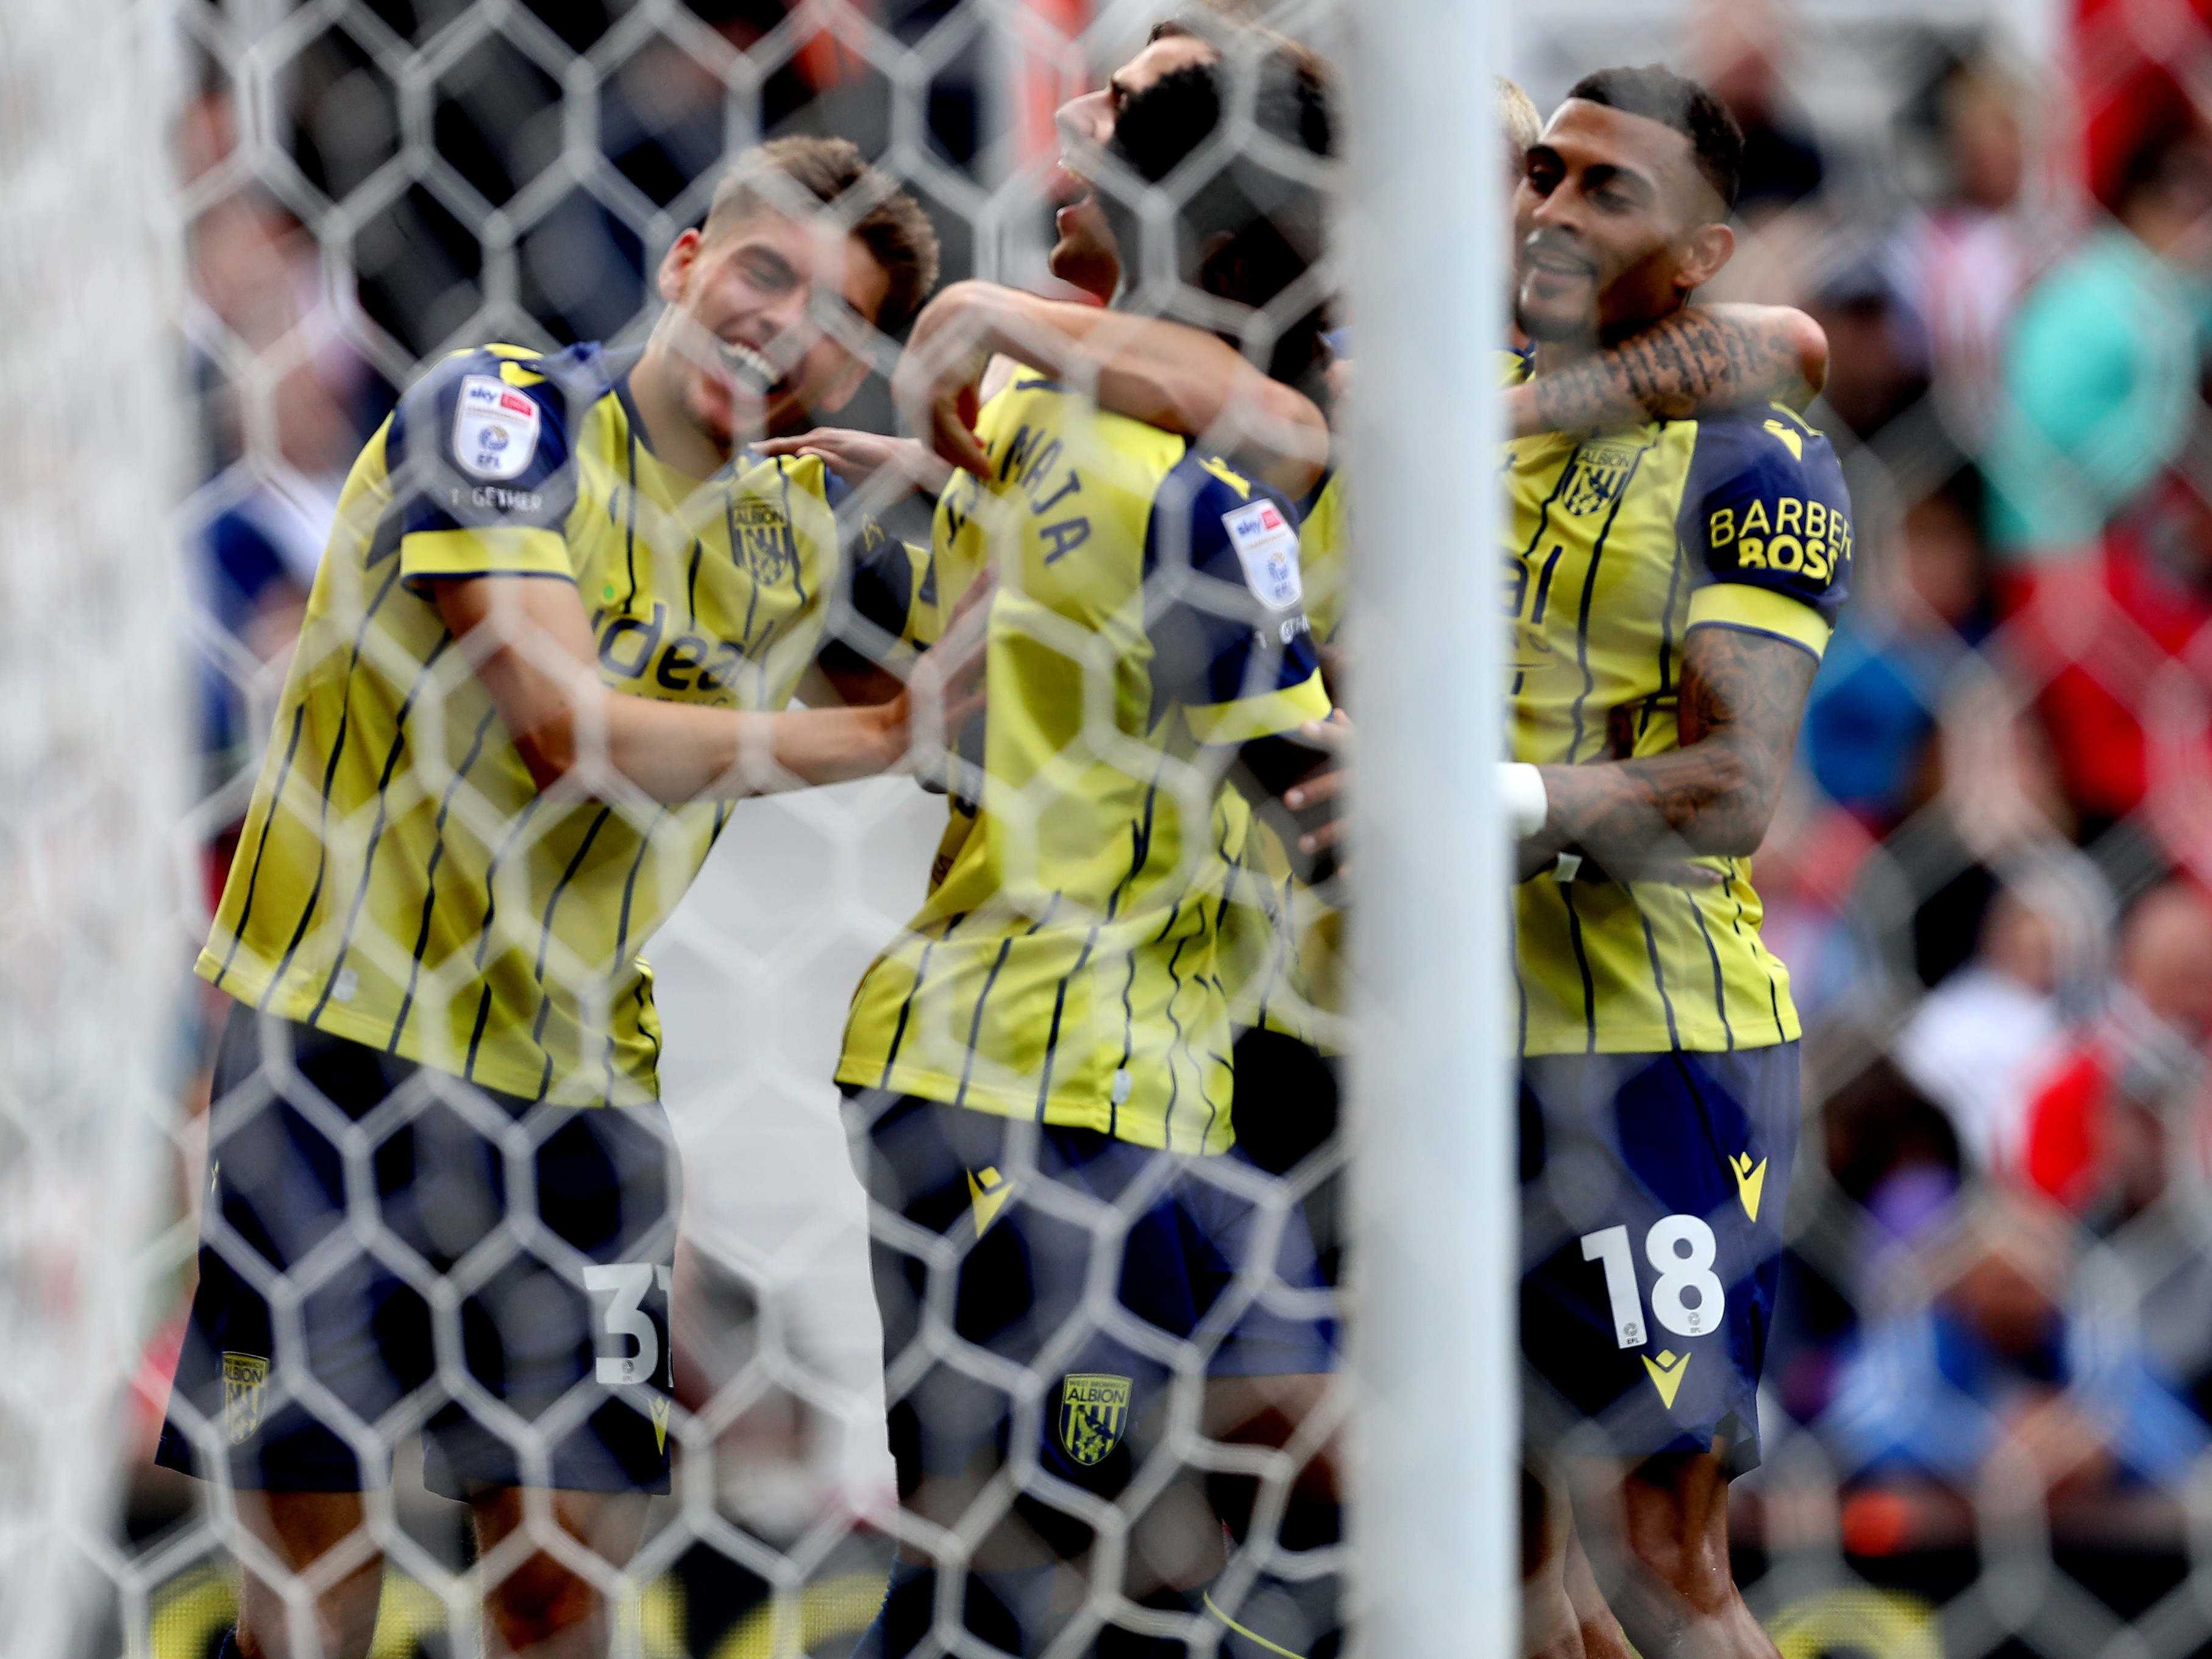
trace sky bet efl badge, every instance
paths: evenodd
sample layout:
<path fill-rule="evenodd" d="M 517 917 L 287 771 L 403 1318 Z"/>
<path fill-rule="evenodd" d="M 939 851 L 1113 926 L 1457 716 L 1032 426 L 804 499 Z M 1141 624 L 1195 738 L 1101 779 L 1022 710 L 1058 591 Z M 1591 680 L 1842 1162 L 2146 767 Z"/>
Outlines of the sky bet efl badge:
<path fill-rule="evenodd" d="M 540 409 L 533 400 L 492 376 L 468 376 L 461 381 L 453 442 L 458 463 L 471 475 L 489 480 L 509 480 L 521 475 L 533 456 L 540 426 Z"/>
<path fill-rule="evenodd" d="M 1124 1431 L 1133 1383 L 1129 1377 L 1097 1374 L 1070 1374 L 1064 1376 L 1059 1426 L 1062 1446 L 1077 1464 L 1090 1467 L 1102 1462 L 1113 1450 Z"/>
<path fill-rule="evenodd" d="M 1300 603 L 1302 596 L 1297 533 L 1281 510 L 1272 502 L 1259 499 L 1223 515 L 1223 522 L 1243 564 L 1249 586 L 1272 610 L 1286 610 Z"/>

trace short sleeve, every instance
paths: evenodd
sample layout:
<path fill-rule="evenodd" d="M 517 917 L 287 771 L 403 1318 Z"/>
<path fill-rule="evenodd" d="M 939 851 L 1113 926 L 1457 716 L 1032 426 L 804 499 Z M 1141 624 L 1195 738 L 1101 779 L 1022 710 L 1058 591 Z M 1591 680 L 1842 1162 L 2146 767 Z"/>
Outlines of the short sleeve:
<path fill-rule="evenodd" d="M 938 625 L 934 562 L 930 550 L 902 541 L 884 530 L 873 518 L 864 518 L 845 539 L 846 605 L 832 621 L 831 634 L 818 655 L 823 666 L 834 672 L 860 672 L 878 665 L 900 671 L 935 639 Z"/>
<path fill-rule="evenodd" d="M 1777 405 L 1770 416 L 1752 415 L 1701 424 L 1678 521 L 1678 536 L 1699 582 L 1690 597 L 1688 626 L 1724 625 L 1783 638 L 1820 657 L 1849 591 L 1853 540 L 1849 496 L 1837 459 L 1826 439 Z"/>
<path fill-rule="evenodd" d="M 1297 516 L 1285 498 L 1248 483 L 1221 463 L 1193 456 L 1176 467 L 1157 491 L 1148 528 L 1146 556 L 1148 630 L 1153 647 L 1154 719 L 1179 705 L 1194 735 L 1202 743 L 1230 745 L 1290 731 L 1331 712 L 1303 600 Z"/>
<path fill-rule="evenodd" d="M 574 569 L 563 528 L 574 497 L 567 413 L 576 390 L 539 372 L 526 361 L 482 350 L 457 354 L 437 365 L 403 398 L 386 441 L 387 466 L 398 497 L 399 556 L 403 580 L 411 587 L 434 579 L 500 575 L 540 576 L 574 580 Z"/>

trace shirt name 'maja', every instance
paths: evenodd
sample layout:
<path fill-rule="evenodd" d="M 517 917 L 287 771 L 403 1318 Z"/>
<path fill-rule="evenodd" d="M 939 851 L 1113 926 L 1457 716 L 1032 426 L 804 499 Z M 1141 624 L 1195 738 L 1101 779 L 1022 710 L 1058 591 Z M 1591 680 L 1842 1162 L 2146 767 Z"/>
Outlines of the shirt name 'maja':
<path fill-rule="evenodd" d="M 1039 429 L 1023 425 L 1014 432 L 998 465 L 997 479 L 1015 482 L 1023 492 L 1032 518 L 1042 518 L 1082 491 L 1080 476 L 1073 466 L 1060 469 L 1064 444 Z M 1036 533 L 1048 546 L 1043 561 L 1051 565 L 1089 539 L 1092 530 L 1088 517 L 1071 514 L 1037 526 Z M 970 475 L 963 500 L 946 505 L 950 533 L 957 535 L 971 515 L 980 485 Z"/>

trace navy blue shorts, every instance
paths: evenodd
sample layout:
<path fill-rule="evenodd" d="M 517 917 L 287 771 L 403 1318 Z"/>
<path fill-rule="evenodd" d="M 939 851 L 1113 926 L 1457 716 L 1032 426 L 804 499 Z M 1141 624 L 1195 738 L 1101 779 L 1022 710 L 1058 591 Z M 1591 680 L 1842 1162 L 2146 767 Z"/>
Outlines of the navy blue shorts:
<path fill-rule="evenodd" d="M 216 1059 L 198 1285 L 156 1462 L 210 1478 L 218 1462 L 238 1487 L 284 1491 L 348 1491 L 388 1484 L 392 1443 L 420 1429 L 428 1487 L 453 1498 L 485 1486 L 519 1485 L 600 1492 L 668 1491 L 669 1286 L 679 1187 L 676 1154 L 660 1109 L 552 1107 L 484 1090 L 350 1042 L 240 1007 L 232 1010 Z"/>
<path fill-rule="evenodd" d="M 1118 1493 L 1164 1436 L 1174 1378 L 1315 1373 L 1334 1369 L 1334 1298 L 1321 1279 L 1302 1206 L 1292 1191 L 1236 1151 L 1212 1158 L 1154 1151 L 1087 1130 L 1039 1125 L 880 1091 L 848 1091 L 848 1123 L 872 1203 L 872 1258 L 883 1322 L 891 1442 L 904 1494 L 923 1477 L 1026 1464 L 1025 1445 L 1046 1473 L 1095 1494 Z"/>
<path fill-rule="evenodd" d="M 1521 1065 L 1522 1261 L 1521 1331 L 1525 1361 L 1524 1433 L 1546 1450 L 1639 1458 L 1669 1451 L 1708 1451 L 1722 1439 L 1732 1474 L 1747 1471 L 1760 1461 L 1756 1395 L 1772 1319 L 1787 1188 L 1800 1119 L 1797 1043 L 1730 1052 L 1526 1056 Z"/>

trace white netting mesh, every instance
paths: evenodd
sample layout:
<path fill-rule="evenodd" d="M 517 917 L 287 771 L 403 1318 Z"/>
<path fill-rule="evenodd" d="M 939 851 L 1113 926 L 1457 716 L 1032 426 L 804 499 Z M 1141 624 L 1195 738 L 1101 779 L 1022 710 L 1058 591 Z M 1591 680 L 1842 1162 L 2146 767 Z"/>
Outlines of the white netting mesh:
<path fill-rule="evenodd" d="M 1298 1109 L 1239 1124 L 1287 1182 L 1240 1162 L 1149 1163 L 1129 1187 L 1072 1180 L 1022 1118 L 988 1116 L 989 1144 L 867 1149 L 903 1123 L 890 1093 L 838 1114 L 837 1066 L 852 990 L 887 943 L 915 959 L 978 914 L 993 944 L 1035 923 L 1058 884 L 989 896 L 910 932 L 933 861 L 945 798 L 883 779 L 739 805 L 652 949 L 665 1026 L 657 1066 L 685 1194 L 680 1238 L 595 1261 L 552 1242 L 516 1195 L 556 1130 L 417 1082 L 379 1104 L 308 1087 L 280 1065 L 276 1092 L 329 1134 L 344 1220 L 270 1267 L 251 1229 L 215 1227 L 218 1255 L 304 1331 L 349 1274 L 382 1273 L 429 1308 L 425 1353 L 368 1405 L 245 1341 L 204 1342 L 200 1450 L 221 1458 L 286 1408 L 320 1413 L 390 1498 L 315 1566 L 286 1564 L 256 1540 L 258 1502 L 151 1462 L 167 1381 L 185 1355 L 187 1231 L 144 1197 L 151 1179 L 119 1127 L 175 1085 L 169 955 L 182 821 L 210 909 L 274 747 L 295 647 L 336 672 L 377 592 L 326 580 L 331 608 L 307 620 L 342 482 L 380 420 L 445 351 L 489 343 L 641 344 L 659 310 L 653 271 L 725 165 L 767 137 L 848 137 L 915 194 L 944 248 L 943 275 L 1044 289 L 1043 252 L 1069 191 L 1049 113 L 1125 64 L 1163 7 L 959 2 L 493 4 L 493 0 L 193 1 L 156 17 L 34 6 L 2 22 L 7 109 L 3 386 L 98 431 L 12 424 L 3 450 L 19 614 L 10 655 L 9 1088 L 0 1100 L 0 1280 L 9 1328 L 80 1355 L 66 1384 L 30 1365 L 0 1383 L 5 1465 L 30 1470 L 0 1510 L 0 1625 L 9 1653 L 64 1650 L 42 1585 L 90 1562 L 106 1595 L 80 1647 L 203 1659 L 238 1617 L 240 1561 L 303 1618 L 315 1595 L 353 1618 L 330 1650 L 439 1654 L 514 1638 L 479 1607 L 549 1548 L 599 1589 L 618 1650 L 658 1655 L 843 1652 L 877 1613 L 896 1541 L 987 1569 L 1000 1613 L 968 1608 L 971 1652 L 1009 1620 L 1084 1651 L 1103 1619 L 1134 1636 L 1317 1655 L 1339 1640 L 1336 1510 L 1295 1472 L 1337 1426 L 1343 1402 L 1257 1397 L 1208 1376 L 1226 1316 L 1170 1337 L 1115 1309 L 1115 1250 L 1139 1216 L 1167 1213 L 1288 1319 L 1321 1302 L 1348 1239 L 1338 1191 L 1332 1080 L 1264 1044 L 1238 1052 L 1248 1087 Z M 2187 6 L 1516 9 L 1513 65 L 1545 110 L 1601 63 L 1663 58 L 1708 79 L 1753 140 L 1735 263 L 1705 297 L 1803 307 L 1826 331 L 1826 391 L 1806 417 L 1833 439 L 1856 508 L 1855 596 L 1814 684 L 1791 784 L 1757 862 L 1767 944 L 1787 963 L 1806 1030 L 1802 1131 L 1767 1338 L 1761 1468 L 1735 1488 L 1732 1542 L 1739 1580 L 1784 1655 L 2185 1654 L 2212 1647 L 2198 1577 L 2205 1453 L 2212 1446 L 2203 1048 L 2212 1026 L 2204 831 L 2212 517 L 2203 432 L 2212 186 L 2200 82 L 2207 22 Z M 529 1473 L 549 1464 L 599 1397 L 581 1384 L 532 1417 L 481 1375 L 483 1326 L 520 1372 L 577 1334 L 549 1285 L 599 1286 L 595 1363 L 629 1359 L 672 1394 L 673 1494 L 594 1554 L 542 1511 L 487 1554 L 465 1510 L 433 1496 L 449 1401 Z M 695 547 L 791 521 L 793 562 L 834 568 L 863 507 L 897 537 L 932 540 L 929 514 L 885 477 L 839 510 L 797 513 L 751 490 L 647 514 L 646 566 L 669 617 L 592 623 L 611 668 L 636 665 L 697 690 L 722 644 L 755 661 L 744 617 L 675 623 Z M 416 795 L 486 845 L 555 848 L 618 908 L 627 866 L 466 780 L 485 701 L 458 658 L 424 677 Z M 166 520 L 166 404 L 149 388 L 174 353 L 152 167 L 168 113 L 151 58 L 184 64 L 172 128 L 191 262 L 182 310 L 202 453 L 185 518 L 192 593 L 149 552 Z M 1073 1307 L 1019 1339 L 975 1323 L 957 1272 L 1018 1220 L 1036 1261 L 1078 1262 Z M 1247 1019 L 1292 953 L 1324 1006 L 1287 1011 L 1358 1052 L 1329 995 L 1335 921 L 1255 855 L 1237 879 L 1270 893 L 1281 934 L 1260 951 Z M 1043 654 L 1079 665 L 1056 763 L 1090 744 L 1150 779 L 1103 690 L 1127 661 L 1054 620 L 1012 623 Z M 168 1115 L 194 1221 L 268 1113 L 258 1084 Z M 162 1328 L 146 1346 L 125 1501 L 112 1528 L 99 1518 L 115 1464 L 71 1449 L 112 1435 L 99 1387 L 148 1291 Z M 980 1002 L 915 1000 L 916 1049 L 949 1073 L 1003 1087 L 1025 1064 L 968 1017 Z M 599 988 L 554 895 L 511 882 L 531 915 L 523 969 L 593 999 Z M 375 900 L 355 966 L 332 959 L 322 984 L 340 1007 L 423 948 Z M 319 843 L 348 895 L 386 832 L 368 795 L 346 795 Z M 895 428 L 894 344 L 855 331 L 875 369 L 837 422 Z M 453 1182 L 402 1216 L 376 1197 L 402 1141 Z M 890 1437 L 932 1480 L 902 1517 L 887 1448 L 878 1301 L 893 1320 Z M 1346 9 L 1269 9 L 1269 21 L 1340 61 Z M 1170 942 L 1184 898 L 1217 902 L 1224 879 L 1194 868 L 1148 914 Z M 1280 411 L 1231 398 L 1205 435 L 1232 450 Z M 634 788 L 605 833 L 658 846 L 672 831 Z M 1158 1042 L 1184 1042 L 1182 962 L 1163 952 Z M 1328 260 L 1252 336 L 1256 355 L 1340 274 Z M 864 653 L 905 662 L 878 608 L 836 624 Z M 374 671 L 404 694 L 411 636 L 377 636 Z M 204 1080 L 225 1018 L 204 994 L 190 1041 Z M 190 696 L 167 693 L 186 614 L 202 675 Z M 1099 1088 L 1145 1106 L 1141 1066 L 1105 1066 Z M 88 637 L 127 671 L 86 674 L 60 661 Z M 960 1600 L 948 1577 L 925 1615 L 953 1644 Z M 473 969 L 432 974 L 441 1006 L 474 995 Z M 1491 531 L 1449 522 L 1449 548 L 1487 560 Z M 1069 1479 L 1135 1449 L 1129 1485 Z M 1304 1222 L 1318 1260 L 1286 1261 L 1277 1231 Z M 639 859 L 672 904 L 683 857 Z M 1192 196 L 1194 173 L 1150 198 L 1155 221 Z M 1024 479 L 1026 502 L 1050 501 L 1060 460 Z M 1071 763 L 1027 804 L 1080 793 Z M 1168 793 L 1210 790 L 1178 755 Z M 1085 1343 L 1117 1337 L 1138 1358 L 1085 1358 Z M 1155 617 L 1185 586 L 1154 572 Z M 1127 1403 L 1158 1373 L 1155 1420 Z"/>
<path fill-rule="evenodd" d="M 0 860 L 4 860 L 5 1027 L 0 1048 L 0 1337 L 15 1357 L 0 1401 L 0 1646 L 11 1652 L 59 1652 L 86 1638 L 79 1592 L 106 1534 L 115 1467 L 86 1449 L 112 1443 L 143 1330 L 146 1290 L 134 1253 L 159 1229 L 157 1126 L 171 1120 L 180 1058 L 173 974 L 184 865 L 173 832 L 187 799 L 186 663 L 174 623 L 182 603 L 171 516 L 185 459 L 170 319 L 181 275 L 161 127 L 173 106 L 175 58 L 164 8 L 114 5 L 11 15 L 0 36 L 0 198 L 10 229 L 0 258 L 0 295 L 13 322 L 0 351 L 0 378 L 19 404 L 0 440 L 0 483 L 12 500 L 0 585 L 25 624 L 0 676 L 15 719 L 1 749 Z"/>

